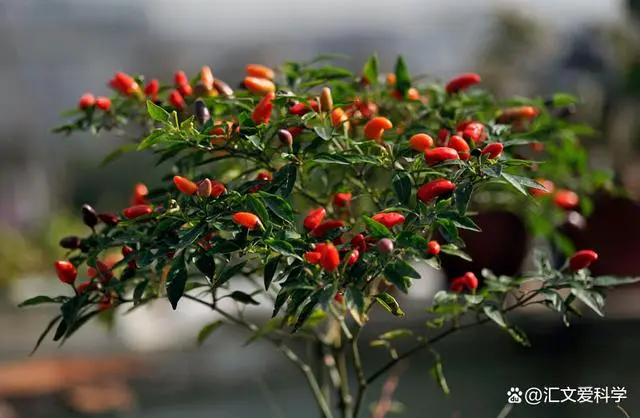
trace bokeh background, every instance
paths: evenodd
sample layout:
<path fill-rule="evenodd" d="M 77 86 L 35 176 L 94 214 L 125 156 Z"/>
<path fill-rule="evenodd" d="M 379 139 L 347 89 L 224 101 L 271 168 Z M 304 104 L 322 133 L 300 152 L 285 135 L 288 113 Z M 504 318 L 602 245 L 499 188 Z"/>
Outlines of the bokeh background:
<path fill-rule="evenodd" d="M 106 154 L 120 144 L 118 137 L 78 135 L 66 139 L 49 133 L 52 127 L 65 121 L 59 113 L 74 106 L 82 93 L 110 94 L 105 83 L 117 70 L 168 79 L 179 69 L 192 73 L 207 63 L 217 76 L 235 86 L 247 62 L 274 66 L 286 60 L 308 60 L 321 53 L 343 53 L 352 58 L 342 64 L 357 72 L 370 53 L 378 52 L 384 71 L 391 71 L 397 55 L 405 55 L 412 74 L 428 74 L 444 79 L 467 70 L 481 73 L 484 85 L 500 95 L 545 95 L 561 90 L 582 98 L 577 118 L 594 126 L 599 134 L 585 139 L 595 166 L 612 170 L 634 197 L 640 195 L 640 43 L 639 2 L 632 0 L 438 0 L 352 1 L 158 0 L 0 0 L 0 418 L 81 417 L 284 417 L 303 418 L 317 416 L 300 374 L 268 346 L 258 343 L 239 349 L 248 336 L 231 328 L 220 329 L 202 348 L 195 348 L 198 330 L 213 319 L 210 313 L 184 301 L 176 313 L 163 301 L 113 323 L 95 321 L 61 348 L 46 342 L 34 358 L 27 355 L 54 312 L 45 308 L 18 310 L 15 305 L 29 296 L 60 291 L 50 266 L 61 254 L 56 244 L 61 236 L 85 232 L 78 216 L 84 202 L 105 211 L 124 207 L 137 181 L 153 186 L 159 176 L 150 157 L 133 153 L 104 168 L 97 167 Z M 619 386 L 628 389 L 624 407 L 632 417 L 640 413 L 640 366 L 637 360 L 640 290 L 630 286 L 610 295 L 606 321 L 588 316 L 566 329 L 559 319 L 531 309 L 518 318 L 534 343 L 531 349 L 518 348 L 503 332 L 488 326 L 453 337 L 439 347 L 452 393 L 445 397 L 429 376 L 432 356 L 417 356 L 400 371 L 400 383 L 394 397 L 404 417 L 497 417 L 506 402 L 506 390 L 513 386 Z M 595 238 L 602 246 L 615 239 L 629 251 L 625 260 L 612 262 L 640 275 L 638 252 L 640 209 L 630 202 L 625 207 L 607 206 L 599 212 L 606 225 Z M 624 417 L 611 403 L 598 405 L 516 406 L 510 417 Z M 408 314 L 401 327 L 423 328 L 422 311 L 432 294 L 446 284 L 442 277 L 428 270 L 410 299 L 403 301 Z M 398 325 L 396 318 L 380 317 L 370 336 Z M 387 354 L 374 348 L 364 350 L 365 361 L 381 362 Z M 374 402 L 381 391 L 375 386 L 366 402 Z M 255 317 L 265 319 L 269 312 L 257 309 Z"/>

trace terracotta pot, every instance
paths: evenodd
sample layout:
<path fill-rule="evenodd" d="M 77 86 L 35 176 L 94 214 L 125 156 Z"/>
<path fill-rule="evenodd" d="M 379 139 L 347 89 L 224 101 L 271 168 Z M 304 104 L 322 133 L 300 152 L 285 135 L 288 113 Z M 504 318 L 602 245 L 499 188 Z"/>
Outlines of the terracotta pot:
<path fill-rule="evenodd" d="M 478 278 L 482 281 L 481 272 L 483 268 L 487 268 L 499 275 L 515 275 L 519 273 L 527 253 L 530 239 L 524 221 L 515 214 L 508 212 L 485 212 L 472 217 L 483 232 L 476 232 L 459 229 L 461 238 L 465 241 L 466 245 L 465 251 L 472 257 L 473 261 L 469 262 L 457 257 L 441 254 L 441 261 L 443 270 L 449 281 L 469 271 L 474 272 Z M 442 242 L 442 238 L 437 238 Z"/>

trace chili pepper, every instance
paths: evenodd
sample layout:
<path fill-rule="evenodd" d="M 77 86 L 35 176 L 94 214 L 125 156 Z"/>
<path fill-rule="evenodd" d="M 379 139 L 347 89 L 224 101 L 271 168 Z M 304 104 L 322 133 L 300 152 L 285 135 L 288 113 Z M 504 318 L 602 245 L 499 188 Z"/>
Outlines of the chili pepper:
<path fill-rule="evenodd" d="M 349 255 L 346 261 L 346 265 L 349 266 L 353 265 L 354 264 L 358 261 L 359 257 L 360 254 L 358 249 L 353 249 L 349 254 Z"/>
<path fill-rule="evenodd" d="M 362 234 L 358 234 L 351 239 L 350 243 L 352 248 L 359 250 L 359 252 L 364 252 L 367 250 L 367 246 L 366 241 L 363 235 Z"/>
<path fill-rule="evenodd" d="M 123 210 L 123 216 L 128 219 L 134 219 L 151 214 L 153 209 L 148 205 L 136 205 L 130 207 Z"/>
<path fill-rule="evenodd" d="M 267 92 L 264 96 L 258 103 L 252 113 L 252 120 L 257 124 L 268 124 L 273 110 L 273 104 L 272 102 L 275 97 L 275 93 L 271 92 Z"/>
<path fill-rule="evenodd" d="M 411 100 L 416 101 L 421 99 L 419 91 L 415 88 L 412 87 L 408 89 L 407 94 L 406 96 L 408 100 Z"/>
<path fill-rule="evenodd" d="M 433 255 L 437 255 L 440 253 L 441 249 L 440 245 L 437 241 L 433 240 L 428 242 L 428 246 L 427 250 L 428 254 Z"/>
<path fill-rule="evenodd" d="M 204 125 L 208 121 L 211 119 L 209 110 L 205 103 L 201 99 L 197 99 L 194 103 L 195 111 L 195 116 L 197 121 L 200 125 Z"/>
<path fill-rule="evenodd" d="M 135 81 L 132 77 L 125 73 L 121 72 L 117 72 L 114 77 L 109 83 L 110 87 L 124 95 L 128 96 L 134 93 L 138 93 L 140 89 L 139 85 Z"/>
<path fill-rule="evenodd" d="M 257 175 L 256 180 L 269 181 L 271 181 L 273 178 L 272 174 L 270 172 L 264 171 L 262 171 Z"/>
<path fill-rule="evenodd" d="M 78 105 L 79 110 L 84 110 L 94 106 L 96 101 L 95 96 L 90 93 L 86 93 L 81 96 Z"/>
<path fill-rule="evenodd" d="M 565 189 L 561 189 L 556 191 L 554 198 L 554 203 L 559 207 L 563 209 L 572 209 L 576 208 L 579 204 L 579 196 L 575 192 Z"/>
<path fill-rule="evenodd" d="M 466 281 L 465 276 L 456 278 L 451 282 L 450 287 L 451 291 L 455 292 L 456 293 L 460 293 L 464 290 Z"/>
<path fill-rule="evenodd" d="M 543 186 L 547 191 L 542 190 L 537 188 L 530 188 L 530 193 L 534 196 L 542 196 L 547 195 L 553 193 L 555 186 L 553 182 L 549 180 L 543 179 L 536 179 L 536 182 Z"/>
<path fill-rule="evenodd" d="M 423 152 L 427 149 L 433 146 L 434 142 L 432 137 L 427 134 L 423 133 L 419 133 L 412 136 L 409 140 L 409 144 L 412 149 L 419 152 Z"/>
<path fill-rule="evenodd" d="M 470 147 L 468 143 L 460 136 L 454 135 L 449 140 L 448 146 L 453 149 L 457 151 L 460 159 L 467 161 L 470 157 Z"/>
<path fill-rule="evenodd" d="M 424 203 L 428 203 L 437 197 L 445 195 L 452 192 L 456 187 L 456 185 L 450 181 L 445 179 L 436 179 L 422 185 L 417 191 L 417 198 Z"/>
<path fill-rule="evenodd" d="M 60 248 L 61 247 L 67 249 L 74 250 L 79 248 L 81 244 L 81 240 L 79 237 L 75 236 L 68 236 L 63 238 L 59 241 Z"/>
<path fill-rule="evenodd" d="M 340 108 L 334 108 L 331 114 L 331 118 L 332 124 L 335 127 L 341 126 L 343 124 L 348 121 L 348 117 L 344 110 Z"/>
<path fill-rule="evenodd" d="M 173 176 L 173 182 L 177 189 L 182 193 L 186 195 L 192 195 L 196 193 L 198 189 L 198 185 L 190 180 L 186 178 L 179 176 Z"/>
<path fill-rule="evenodd" d="M 200 80 L 205 88 L 209 91 L 213 90 L 214 78 L 211 68 L 210 67 L 205 65 L 201 69 L 201 73 Z"/>
<path fill-rule="evenodd" d="M 339 304 L 343 304 L 344 302 L 344 295 L 340 294 L 337 294 L 334 296 L 334 300 Z"/>
<path fill-rule="evenodd" d="M 178 87 L 189 83 L 189 80 L 187 76 L 184 71 L 177 71 L 174 75 L 174 82 L 176 87 Z"/>
<path fill-rule="evenodd" d="M 448 141 L 450 134 L 449 130 L 443 128 L 438 131 L 438 145 L 440 146 L 444 146 Z"/>
<path fill-rule="evenodd" d="M 501 154 L 503 150 L 503 144 L 499 143 L 491 143 L 484 147 L 481 153 L 483 155 L 487 155 L 488 160 L 489 159 L 494 159 L 498 158 Z"/>
<path fill-rule="evenodd" d="M 279 139 L 285 146 L 290 147 L 292 146 L 293 142 L 293 136 L 289 130 L 284 129 L 280 129 L 277 134 Z"/>
<path fill-rule="evenodd" d="M 221 95 L 225 97 L 229 98 L 233 97 L 234 93 L 233 89 L 226 83 L 216 78 L 215 78 L 213 82 L 213 86 L 215 91 L 216 91 Z"/>
<path fill-rule="evenodd" d="M 271 80 L 275 79 L 275 72 L 270 68 L 266 66 L 258 64 L 248 64 L 246 67 L 246 72 L 248 76 L 253 77 Z"/>
<path fill-rule="evenodd" d="M 112 104 L 110 99 L 106 97 L 102 96 L 100 96 L 96 98 L 96 107 L 105 112 L 108 112 L 110 109 Z"/>
<path fill-rule="evenodd" d="M 336 229 L 344 227 L 345 223 L 340 220 L 328 220 L 323 222 L 322 222 L 315 228 L 311 232 L 311 236 L 316 237 L 322 237 L 326 235 L 330 230 Z"/>
<path fill-rule="evenodd" d="M 383 238 L 377 242 L 377 248 L 378 248 L 380 252 L 387 254 L 393 252 L 394 248 L 394 244 L 392 240 L 388 238 Z"/>
<path fill-rule="evenodd" d="M 388 228 L 392 228 L 396 225 L 403 223 L 405 221 L 405 217 L 401 214 L 396 212 L 383 212 L 375 215 L 370 218 Z"/>
<path fill-rule="evenodd" d="M 331 89 L 328 87 L 324 87 L 321 93 L 320 100 L 320 107 L 323 112 L 331 112 L 333 109 L 333 101 Z"/>
<path fill-rule="evenodd" d="M 517 107 L 513 107 L 501 110 L 498 115 L 496 121 L 501 124 L 507 124 L 516 121 L 524 119 L 531 119 L 535 117 L 539 114 L 539 110 L 532 106 L 521 106 Z"/>
<path fill-rule="evenodd" d="M 298 116 L 302 116 L 308 113 L 313 110 L 317 112 L 320 108 L 317 101 L 313 100 L 309 100 L 309 107 L 304 103 L 300 102 L 295 104 L 289 108 L 288 112 L 292 115 Z"/>
<path fill-rule="evenodd" d="M 322 253 L 322 258 L 321 256 L 320 264 L 325 271 L 331 272 L 335 271 L 339 267 L 340 263 L 340 259 L 339 252 L 333 244 L 328 244 Z"/>
<path fill-rule="evenodd" d="M 196 84 L 194 90 L 193 88 L 193 93 L 196 97 L 200 98 L 205 97 L 214 97 L 218 95 L 217 91 L 207 87 L 202 81 L 198 81 Z"/>
<path fill-rule="evenodd" d="M 447 93 L 451 94 L 460 92 L 465 90 L 472 86 L 477 84 L 481 82 L 481 78 L 478 74 L 472 73 L 465 73 L 457 76 L 453 78 L 446 84 L 445 89 Z"/>
<path fill-rule="evenodd" d="M 463 137 L 470 139 L 473 143 L 477 145 L 483 142 L 483 135 L 485 128 L 483 124 L 476 122 L 472 122 L 467 125 L 463 131 Z"/>
<path fill-rule="evenodd" d="M 466 272 L 464 276 L 466 285 L 470 290 L 474 290 L 477 289 L 479 282 L 478 278 L 476 276 L 473 272 Z"/>
<path fill-rule="evenodd" d="M 572 271 L 576 271 L 584 269 L 589 267 L 592 263 L 598 259 L 598 254 L 591 250 L 580 250 L 575 253 L 569 260 L 569 266 Z"/>
<path fill-rule="evenodd" d="M 182 111 L 186 108 L 186 103 L 183 97 L 178 90 L 174 90 L 170 93 L 168 101 L 170 105 L 174 107 L 176 109 Z"/>
<path fill-rule="evenodd" d="M 397 79 L 395 74 L 393 73 L 387 73 L 385 79 L 386 77 L 386 83 L 391 86 L 395 85 Z"/>
<path fill-rule="evenodd" d="M 67 261 L 60 260 L 55 262 L 54 266 L 58 277 L 60 281 L 66 284 L 73 285 L 77 277 L 77 271 L 75 267 L 71 262 Z"/>
<path fill-rule="evenodd" d="M 333 202 L 334 206 L 339 207 L 345 207 L 350 205 L 351 204 L 352 194 L 350 193 L 336 193 L 333 198 Z"/>
<path fill-rule="evenodd" d="M 384 117 L 375 117 L 365 124 L 364 129 L 364 135 L 367 139 L 379 141 L 381 138 L 385 130 L 393 128 L 392 122 L 388 119 Z"/>
<path fill-rule="evenodd" d="M 193 90 L 190 84 L 184 84 L 177 87 L 177 91 L 179 92 L 182 97 L 186 97 L 192 95 L 193 91 Z"/>
<path fill-rule="evenodd" d="M 532 151 L 536 152 L 540 152 L 544 151 L 545 148 L 544 143 L 537 142 L 533 142 L 529 144 Z"/>
<path fill-rule="evenodd" d="M 464 131 L 468 125 L 475 122 L 471 119 L 465 119 L 457 123 L 455 130 L 457 132 L 464 132 Z"/>
<path fill-rule="evenodd" d="M 298 137 L 300 135 L 304 132 L 304 128 L 299 126 L 293 126 L 286 129 L 292 136 L 294 138 Z"/>
<path fill-rule="evenodd" d="M 479 281 L 473 272 L 468 272 L 464 274 L 464 275 L 453 280 L 450 286 L 451 290 L 457 293 L 461 292 L 466 288 L 470 290 L 474 290 L 477 289 Z"/>
<path fill-rule="evenodd" d="M 148 189 L 145 184 L 141 183 L 137 183 L 134 187 L 133 195 L 131 202 L 132 205 L 137 205 L 148 204 L 146 197 L 149 193 Z"/>
<path fill-rule="evenodd" d="M 105 224 L 108 226 L 116 226 L 119 222 L 120 218 L 117 215 L 109 213 L 100 213 L 99 215 L 98 213 L 98 218 Z"/>
<path fill-rule="evenodd" d="M 101 300 L 97 307 L 99 311 L 105 311 L 111 309 L 113 306 L 113 301 L 111 297 L 107 295 L 105 295 Z"/>
<path fill-rule="evenodd" d="M 99 223 L 99 219 L 94 209 L 90 205 L 84 204 L 81 209 L 82 217 L 83 221 L 88 227 L 93 228 Z"/>
<path fill-rule="evenodd" d="M 316 243 L 314 244 L 313 245 L 313 250 L 322 254 L 327 247 L 328 245 L 328 243 Z"/>
<path fill-rule="evenodd" d="M 159 82 L 157 79 L 153 79 L 149 81 L 149 82 L 145 87 L 144 92 L 147 97 L 151 97 L 152 100 L 157 100 L 157 96 L 159 91 Z"/>
<path fill-rule="evenodd" d="M 306 252 L 304 255 L 304 259 L 309 263 L 315 265 L 319 263 L 323 255 L 319 252 L 313 251 L 310 252 Z"/>
<path fill-rule="evenodd" d="M 212 183 L 210 179 L 206 178 L 199 182 L 197 192 L 197 196 L 202 197 L 208 197 L 211 195 L 212 189 Z"/>
<path fill-rule="evenodd" d="M 424 154 L 427 164 L 431 165 L 435 165 L 444 161 L 449 160 L 457 160 L 461 158 L 458 153 L 455 149 L 448 147 L 435 147 L 437 148 L 429 149 L 425 150 Z"/>
<path fill-rule="evenodd" d="M 95 284 L 88 280 L 83 282 L 76 287 L 77 292 L 81 295 L 91 291 L 96 289 L 94 288 L 96 288 Z"/>
<path fill-rule="evenodd" d="M 244 86 L 252 93 L 258 95 L 264 95 L 268 93 L 274 93 L 276 90 L 275 84 L 271 81 L 267 79 L 252 77 L 249 76 L 244 78 Z"/>
<path fill-rule="evenodd" d="M 237 213 L 233 214 L 232 218 L 234 222 L 240 225 L 249 229 L 254 229 L 258 227 L 262 228 L 262 224 L 260 220 L 256 215 L 252 213 L 242 212 Z"/>

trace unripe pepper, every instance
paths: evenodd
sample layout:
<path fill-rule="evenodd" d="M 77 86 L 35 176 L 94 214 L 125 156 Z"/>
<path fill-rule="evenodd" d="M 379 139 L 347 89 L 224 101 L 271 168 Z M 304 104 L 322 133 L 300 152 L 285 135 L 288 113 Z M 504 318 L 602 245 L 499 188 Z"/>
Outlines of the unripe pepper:
<path fill-rule="evenodd" d="M 378 247 L 379 251 L 385 254 L 388 254 L 394 251 L 394 244 L 392 240 L 388 238 L 384 238 L 380 240 L 379 240 L 377 244 L 377 249 Z"/>
<path fill-rule="evenodd" d="M 380 141 L 383 134 L 385 130 L 393 128 L 392 122 L 388 119 L 384 117 L 375 117 L 365 124 L 364 129 L 364 136 L 368 139 L 373 140 Z"/>
<path fill-rule="evenodd" d="M 461 158 L 458 153 L 455 149 L 448 147 L 435 147 L 437 148 L 429 149 L 425 150 L 424 154 L 427 164 L 431 165 L 435 165 L 444 161 L 449 160 L 457 160 Z"/>
<path fill-rule="evenodd" d="M 82 216 L 83 221 L 88 227 L 93 228 L 98 224 L 99 220 L 99 219 L 94 209 L 89 205 L 85 204 L 86 205 L 83 205 L 81 210 Z"/>
<path fill-rule="evenodd" d="M 59 241 L 60 248 L 61 247 L 67 249 L 73 250 L 79 248 L 81 244 L 81 240 L 79 237 L 75 236 L 68 236 L 63 238 Z"/>
<path fill-rule="evenodd" d="M 543 179 L 536 179 L 536 182 L 543 186 L 547 191 L 535 188 L 530 188 L 530 193 L 534 196 L 542 196 L 547 195 L 553 193 L 555 186 L 553 182 L 549 180 Z"/>
<path fill-rule="evenodd" d="M 246 212 L 239 212 L 234 214 L 233 214 L 232 218 L 234 222 L 240 225 L 249 229 L 254 229 L 258 227 L 262 228 L 262 224 L 259 218 L 255 214 Z"/>
<path fill-rule="evenodd" d="M 403 223 L 405 221 L 405 217 L 402 214 L 394 212 L 383 212 L 375 215 L 370 218 L 390 229 L 396 225 Z"/>
<path fill-rule="evenodd" d="M 258 64 L 248 64 L 246 67 L 246 72 L 248 76 L 253 77 L 271 80 L 275 79 L 275 72 L 270 68 L 266 66 Z"/>
<path fill-rule="evenodd" d="M 221 95 L 228 98 L 232 98 L 234 96 L 234 92 L 232 88 L 226 83 L 216 78 L 215 80 L 214 78 L 213 86 L 216 92 L 217 92 Z"/>
<path fill-rule="evenodd" d="M 440 253 L 441 249 L 440 245 L 437 241 L 433 240 L 428 242 L 428 246 L 427 250 L 428 254 L 433 255 L 437 255 Z"/>
<path fill-rule="evenodd" d="M 328 220 L 321 223 L 315 228 L 311 232 L 311 236 L 319 238 L 324 236 L 331 230 L 340 228 L 344 227 L 345 223 L 340 220 Z"/>
<path fill-rule="evenodd" d="M 335 127 L 341 126 L 343 124 L 348 121 L 348 117 L 344 110 L 340 108 L 334 108 L 331 114 L 331 118 L 332 124 Z"/>
<path fill-rule="evenodd" d="M 563 209 L 572 209 L 576 208 L 579 204 L 579 196 L 575 192 L 568 190 L 564 189 L 560 189 L 555 193 L 554 200 L 555 205 Z"/>
<path fill-rule="evenodd" d="M 130 207 L 123 210 L 123 216 L 128 219 L 134 219 L 151 214 L 152 210 L 151 206 L 147 205 L 136 205 Z"/>
<path fill-rule="evenodd" d="M 424 203 L 428 203 L 437 197 L 445 195 L 452 192 L 456 187 L 456 185 L 450 181 L 445 179 L 436 179 L 422 185 L 417 191 L 417 198 Z"/>
<path fill-rule="evenodd" d="M 468 143 L 460 136 L 454 135 L 449 140 L 448 146 L 453 149 L 457 151 L 460 159 L 467 161 L 470 157 L 470 147 Z"/>
<path fill-rule="evenodd" d="M 307 230 L 313 230 L 318 227 L 326 216 L 327 212 L 324 208 L 320 207 L 315 209 L 310 210 L 306 217 L 304 218 L 303 225 Z"/>
<path fill-rule="evenodd" d="M 598 254 L 591 250 L 582 250 L 575 253 L 569 260 L 569 266 L 572 271 L 576 271 L 584 269 L 589 267 L 592 263 L 598 259 Z"/>
<path fill-rule="evenodd" d="M 451 94 L 460 92 L 465 90 L 472 86 L 477 84 L 481 82 L 481 78 L 478 74 L 472 73 L 465 73 L 457 76 L 453 78 L 446 84 L 445 89 L 447 93 Z"/>
<path fill-rule="evenodd" d="M 116 214 L 108 213 L 99 213 L 98 217 L 105 225 L 110 226 L 115 226 L 119 223 L 120 219 Z"/>
<path fill-rule="evenodd" d="M 170 105 L 173 107 L 177 110 L 183 111 L 186 107 L 186 103 L 183 97 L 178 90 L 174 90 L 170 93 L 168 101 Z"/>
<path fill-rule="evenodd" d="M 488 160 L 489 159 L 494 159 L 498 158 L 501 154 L 503 150 L 503 144 L 499 143 L 491 143 L 484 147 L 481 153 L 483 155 L 487 155 Z"/>
<path fill-rule="evenodd" d="M 339 207 L 346 207 L 350 205 L 351 204 L 352 194 L 350 193 L 336 193 L 333 198 L 333 202 L 334 206 Z"/>
<path fill-rule="evenodd" d="M 194 111 L 197 122 L 201 125 L 205 125 L 204 124 L 211 119 L 209 110 L 205 103 L 202 100 L 198 99 L 194 103 L 195 113 Z"/>
<path fill-rule="evenodd" d="M 192 195 L 196 193 L 198 189 L 198 185 L 190 180 L 186 178 L 179 176 L 173 176 L 173 182 L 177 189 L 182 193 L 186 195 Z"/>
<path fill-rule="evenodd" d="M 214 77 L 212 73 L 212 71 L 210 67 L 205 65 L 201 69 L 201 73 L 200 80 L 202 84 L 206 89 L 208 91 L 214 90 L 213 89 L 214 81 Z"/>
<path fill-rule="evenodd" d="M 79 110 L 84 110 L 89 108 L 95 105 L 96 100 L 94 95 L 90 93 L 84 93 L 80 98 L 78 105 Z"/>
<path fill-rule="evenodd" d="M 58 277 L 60 281 L 66 284 L 73 285 L 77 277 L 77 271 L 75 267 L 72 263 L 68 261 L 61 260 L 55 262 L 54 266 Z"/>
<path fill-rule="evenodd" d="M 350 266 L 354 264 L 358 261 L 360 253 L 359 254 L 359 250 L 355 249 L 354 249 L 348 254 L 348 258 L 346 260 L 346 265 L 349 266 Z"/>
<path fill-rule="evenodd" d="M 252 113 L 252 120 L 257 124 L 268 124 L 273 110 L 273 104 L 272 102 L 275 97 L 275 93 L 271 92 L 267 92 L 264 96 L 258 103 Z"/>
<path fill-rule="evenodd" d="M 333 109 L 333 101 L 331 89 L 328 87 L 324 87 L 321 94 L 320 99 L 320 107 L 323 112 L 331 112 Z"/>
<path fill-rule="evenodd" d="M 314 251 L 310 251 L 312 252 L 306 252 L 304 255 L 304 259 L 309 263 L 315 265 L 319 263 L 322 257 L 322 253 Z"/>
<path fill-rule="evenodd" d="M 277 132 L 279 140 L 283 143 L 284 146 L 291 147 L 293 143 L 293 137 L 292 133 L 288 130 L 284 129 L 281 129 Z"/>
<path fill-rule="evenodd" d="M 362 234 L 358 234 L 351 239 L 350 243 L 352 248 L 356 249 L 363 253 L 366 252 L 367 248 L 367 244 L 365 239 L 363 235 Z"/>
<path fill-rule="evenodd" d="M 159 82 L 157 79 L 153 79 L 149 81 L 149 82 L 145 87 L 144 91 L 145 95 L 153 100 L 157 100 L 159 91 Z"/>
<path fill-rule="evenodd" d="M 419 133 L 412 136 L 409 140 L 409 146 L 414 150 L 419 152 L 423 152 L 427 149 L 432 147 L 434 143 L 433 138 L 427 134 L 423 133 Z"/>
<path fill-rule="evenodd" d="M 212 183 L 210 179 L 206 178 L 200 182 L 198 186 L 197 195 L 200 197 L 208 197 L 211 195 L 212 189 Z"/>
<path fill-rule="evenodd" d="M 258 95 L 264 95 L 268 93 L 273 93 L 276 91 L 276 87 L 274 83 L 267 79 L 252 77 L 249 76 L 244 78 L 244 86 L 252 93 Z"/>
<path fill-rule="evenodd" d="M 333 272 L 339 267 L 340 263 L 340 259 L 339 252 L 333 244 L 328 244 L 322 253 L 322 257 L 321 258 L 320 263 L 323 269 L 329 272 Z"/>
<path fill-rule="evenodd" d="M 397 81 L 396 75 L 393 73 L 389 73 L 387 74 L 386 74 L 385 78 L 387 85 L 392 86 L 394 86 L 396 83 L 396 79 Z"/>
<path fill-rule="evenodd" d="M 105 112 L 108 112 L 111 108 L 112 103 L 110 99 L 108 97 L 100 96 L 96 98 L 96 107 Z"/>

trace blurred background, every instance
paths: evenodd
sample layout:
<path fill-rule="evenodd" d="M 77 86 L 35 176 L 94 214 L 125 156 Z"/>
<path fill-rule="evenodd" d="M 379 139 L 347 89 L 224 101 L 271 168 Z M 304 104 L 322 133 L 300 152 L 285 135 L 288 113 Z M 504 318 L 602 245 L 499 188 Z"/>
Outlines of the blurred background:
<path fill-rule="evenodd" d="M 121 140 L 110 135 L 57 137 L 49 132 L 85 91 L 108 95 L 107 80 L 118 70 L 168 80 L 178 68 L 192 74 L 207 63 L 218 77 L 236 86 L 247 62 L 276 66 L 286 60 L 308 60 L 322 53 L 343 53 L 352 58 L 341 64 L 357 72 L 371 52 L 378 52 L 384 72 L 392 71 L 396 56 L 404 55 L 413 74 L 427 73 L 443 80 L 460 72 L 475 71 L 483 75 L 483 85 L 500 96 L 523 95 L 543 96 L 559 90 L 577 95 L 583 102 L 576 118 L 595 127 L 599 134 L 585 139 L 594 167 L 611 169 L 634 197 L 640 195 L 640 0 L 476 0 L 367 2 L 326 0 L 320 2 L 229 0 L 137 0 L 0 0 L 0 347 L 0 418 L 81 417 L 294 417 L 318 416 L 300 374 L 267 345 L 258 343 L 239 349 L 248 336 L 230 327 L 220 329 L 202 348 L 195 348 L 198 329 L 214 319 L 209 312 L 184 302 L 175 313 L 162 301 L 110 325 L 97 321 L 79 332 L 62 348 L 46 341 L 34 358 L 27 355 L 54 312 L 45 308 L 18 310 L 15 305 L 30 296 L 60 292 L 51 265 L 62 254 L 57 245 L 60 236 L 85 233 L 78 208 L 86 202 L 103 211 L 118 210 L 128 201 L 135 182 L 153 184 L 158 175 L 149 156 L 135 153 L 101 169 L 96 166 Z M 504 405 L 509 386 L 620 386 L 628 389 L 624 407 L 632 417 L 640 412 L 640 368 L 637 361 L 640 288 L 627 287 L 609 295 L 606 321 L 588 316 L 566 329 L 559 318 L 534 311 L 524 312 L 519 320 L 533 342 L 533 348 L 520 348 L 496 327 L 486 327 L 452 337 L 439 348 L 452 394 L 445 397 L 429 376 L 432 356 L 417 356 L 402 371 L 394 399 L 404 405 L 404 417 L 497 417 Z M 612 239 L 620 243 L 614 254 L 626 254 L 604 266 L 602 274 L 640 275 L 640 208 L 629 199 L 596 205 L 591 224 L 601 226 L 580 239 L 608 248 Z M 446 284 L 444 277 L 427 270 L 410 299 L 403 301 L 407 317 L 401 321 L 382 315 L 366 339 L 394 327 L 422 329 L 427 300 Z M 623 417 L 612 403 L 596 405 L 556 404 L 551 406 L 515 407 L 509 417 Z M 364 362 L 383 362 L 387 352 L 367 347 Z M 381 390 L 375 386 L 366 402 L 375 402 Z M 256 321 L 265 320 L 269 312 L 256 309 Z"/>

